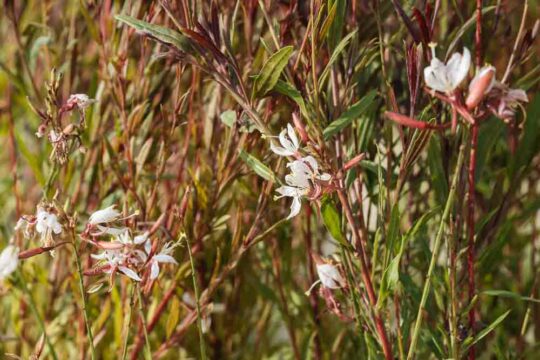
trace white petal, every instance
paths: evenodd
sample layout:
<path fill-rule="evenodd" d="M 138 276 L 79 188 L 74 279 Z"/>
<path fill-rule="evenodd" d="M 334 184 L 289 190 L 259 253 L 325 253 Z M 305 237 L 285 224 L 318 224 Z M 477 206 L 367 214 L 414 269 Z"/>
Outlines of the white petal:
<path fill-rule="evenodd" d="M 15 271 L 18 265 L 19 261 L 18 256 L 19 252 L 19 248 L 12 245 L 8 245 L 0 254 L 0 280 L 5 278 Z"/>
<path fill-rule="evenodd" d="M 329 181 L 331 179 L 331 175 L 327 173 L 323 173 L 323 174 L 317 176 L 317 179 L 324 181 Z"/>
<path fill-rule="evenodd" d="M 447 64 L 447 75 L 453 90 L 458 87 L 468 74 L 471 62 L 471 56 L 469 50 L 466 48 L 463 49 L 463 56 L 457 53 L 453 54 Z"/>
<path fill-rule="evenodd" d="M 155 255 L 153 258 L 156 262 L 163 263 L 179 264 L 177 262 L 172 256 L 160 253 L 160 254 Z"/>
<path fill-rule="evenodd" d="M 318 174 L 318 164 L 316 160 L 313 156 L 307 156 L 301 159 L 309 165 L 310 173 L 313 174 Z"/>
<path fill-rule="evenodd" d="M 91 258 L 98 260 L 102 260 L 106 259 L 108 254 L 105 252 L 103 252 L 99 254 L 90 254 Z"/>
<path fill-rule="evenodd" d="M 272 143 L 271 142 L 270 147 L 271 151 L 280 156 L 291 156 L 295 153 L 292 153 L 288 150 L 284 148 L 277 146 Z"/>
<path fill-rule="evenodd" d="M 289 186 L 282 186 L 275 190 L 281 195 L 279 196 L 277 196 L 277 198 L 286 197 L 295 197 L 299 196 L 299 191 L 297 188 Z"/>
<path fill-rule="evenodd" d="M 92 214 L 89 219 L 89 224 L 94 225 L 111 222 L 119 218 L 120 214 L 117 210 L 114 209 L 115 205 L 111 206 L 97 211 Z"/>
<path fill-rule="evenodd" d="M 62 227 L 60 223 L 56 222 L 53 226 L 52 228 L 54 233 L 56 234 L 60 234 L 62 231 Z"/>
<path fill-rule="evenodd" d="M 291 210 L 289 215 L 286 219 L 290 219 L 296 216 L 300 212 L 301 208 L 301 202 L 300 198 L 296 197 L 294 197 L 291 206 Z"/>
<path fill-rule="evenodd" d="M 104 234 L 108 234 L 114 236 L 118 236 L 127 231 L 127 228 L 120 228 L 108 227 L 100 225 L 97 225 L 97 228 Z"/>
<path fill-rule="evenodd" d="M 134 237 L 134 239 L 133 239 L 135 244 L 141 244 L 147 241 L 150 233 L 146 232 L 142 234 Z"/>
<path fill-rule="evenodd" d="M 124 266 L 119 266 L 118 269 L 124 274 L 132 279 L 136 281 L 140 281 L 142 280 L 136 272 Z"/>
<path fill-rule="evenodd" d="M 318 264 L 316 267 L 320 279 L 322 284 L 327 288 L 334 289 L 342 287 L 345 282 L 338 269 L 334 266 L 330 264 Z"/>
<path fill-rule="evenodd" d="M 310 188 L 309 177 L 307 174 L 303 173 L 293 172 L 293 173 L 286 175 L 285 178 L 286 183 L 291 187 L 297 188 L 301 190 Z"/>
<path fill-rule="evenodd" d="M 150 279 L 153 280 L 155 280 L 158 276 L 160 271 L 158 262 L 157 261 L 153 261 L 151 267 Z"/>
<path fill-rule="evenodd" d="M 280 142 L 284 149 L 285 149 L 293 153 L 297 150 L 296 149 L 294 145 L 286 136 L 287 130 L 284 129 L 280 134 L 279 137 Z"/>
<path fill-rule="evenodd" d="M 434 60 L 439 60 L 435 58 L 432 61 L 432 65 L 425 68 L 424 71 L 424 78 L 427 86 L 434 90 L 442 92 L 446 92 L 449 86 L 448 85 L 446 77 L 446 69 L 444 68 L 437 67 L 433 65 Z"/>
<path fill-rule="evenodd" d="M 294 146 L 294 147 L 296 151 L 299 147 L 299 141 L 297 136 L 292 125 L 291 124 L 287 124 L 288 135 L 292 142 Z"/>
<path fill-rule="evenodd" d="M 47 228 L 47 227 L 43 221 L 38 221 L 36 224 L 36 231 L 40 234 L 44 234 L 46 232 Z"/>

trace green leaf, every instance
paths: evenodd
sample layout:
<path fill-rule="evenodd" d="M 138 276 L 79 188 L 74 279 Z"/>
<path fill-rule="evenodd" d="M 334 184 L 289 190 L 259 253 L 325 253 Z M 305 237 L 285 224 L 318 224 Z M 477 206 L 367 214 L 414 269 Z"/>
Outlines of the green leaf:
<path fill-rule="evenodd" d="M 235 111 L 231 110 L 228 110 L 221 113 L 220 118 L 221 122 L 230 128 L 232 128 L 234 124 L 237 120 L 237 116 Z"/>
<path fill-rule="evenodd" d="M 482 294 L 490 296 L 500 297 L 507 298 L 524 301 L 528 301 L 538 303 L 540 303 L 540 299 L 538 299 L 530 297 L 523 296 L 519 294 L 510 291 L 504 290 L 487 290 L 480 293 Z"/>
<path fill-rule="evenodd" d="M 330 72 L 332 66 L 338 58 L 341 53 L 345 48 L 354 35 L 356 35 L 357 30 L 354 30 L 341 40 L 334 50 L 328 62 L 319 79 L 319 91 L 321 91 L 326 79 Z"/>
<path fill-rule="evenodd" d="M 254 156 L 248 153 L 243 150 L 240 150 L 239 153 L 240 158 L 258 175 L 266 180 L 270 181 L 277 182 L 277 178 L 271 169 L 270 169 Z"/>
<path fill-rule="evenodd" d="M 304 117 L 309 118 L 309 114 L 305 103 L 303 98 L 301 94 L 294 86 L 289 83 L 284 81 L 278 80 L 274 88 L 275 91 L 292 99 L 299 107 L 301 112 Z"/>
<path fill-rule="evenodd" d="M 127 15 L 116 15 L 115 19 L 132 27 L 138 31 L 151 36 L 157 40 L 166 44 L 173 46 L 182 51 L 187 52 L 191 51 L 190 40 L 186 36 L 174 30 L 161 26 L 149 23 Z"/>
<path fill-rule="evenodd" d="M 321 204 L 321 212 L 325 226 L 335 240 L 349 248 L 351 246 L 347 241 L 345 236 L 342 231 L 341 226 L 341 217 L 338 211 L 332 201 L 330 197 L 323 197 Z"/>
<path fill-rule="evenodd" d="M 525 122 L 523 126 L 523 135 L 516 152 L 520 156 L 513 156 L 510 170 L 511 176 L 515 175 L 518 170 L 523 167 L 530 166 L 533 158 L 540 148 L 540 95 L 537 94 L 527 107 L 527 114 Z"/>
<path fill-rule="evenodd" d="M 465 341 L 463 353 L 465 353 L 467 349 L 471 346 L 475 344 L 485 337 L 491 332 L 508 316 L 511 311 L 512 310 L 509 310 L 500 316 L 494 321 L 484 329 L 477 334 L 474 338 L 469 338 Z"/>
<path fill-rule="evenodd" d="M 272 90 L 277 83 L 282 72 L 288 63 L 293 51 L 293 46 L 287 46 L 282 48 L 272 55 L 264 64 L 260 72 L 255 80 L 254 89 L 254 96 L 264 96 L 268 91 Z"/>
<path fill-rule="evenodd" d="M 371 104 L 375 98 L 377 94 L 375 90 L 372 90 L 365 95 L 361 100 L 354 104 L 337 119 L 331 123 L 324 129 L 323 134 L 325 140 L 329 140 L 329 139 L 349 125 L 352 121 L 360 116 Z"/>

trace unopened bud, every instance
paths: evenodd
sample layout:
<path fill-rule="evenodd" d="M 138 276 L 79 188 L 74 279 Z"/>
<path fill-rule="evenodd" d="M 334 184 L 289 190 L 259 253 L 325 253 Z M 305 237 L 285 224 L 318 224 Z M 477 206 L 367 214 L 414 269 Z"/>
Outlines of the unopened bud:
<path fill-rule="evenodd" d="M 68 135 L 69 135 L 73 132 L 74 128 L 75 128 L 73 124 L 70 124 L 68 125 L 62 130 L 63 134 Z"/>
<path fill-rule="evenodd" d="M 359 164 L 365 157 L 365 154 L 362 153 L 362 154 L 356 156 L 352 159 L 347 162 L 343 167 L 343 171 L 347 171 Z"/>
<path fill-rule="evenodd" d="M 304 125 L 300 119 L 299 115 L 295 112 L 293 112 L 292 116 L 294 125 L 296 130 L 300 136 L 301 140 L 305 143 L 307 142 L 309 138 L 306 130 Z"/>
<path fill-rule="evenodd" d="M 474 77 L 469 86 L 469 92 L 468 96 L 466 100 L 466 105 L 469 110 L 473 109 L 482 101 L 484 97 L 491 89 L 495 81 L 495 68 L 492 66 L 485 66 L 480 70 L 478 74 Z"/>

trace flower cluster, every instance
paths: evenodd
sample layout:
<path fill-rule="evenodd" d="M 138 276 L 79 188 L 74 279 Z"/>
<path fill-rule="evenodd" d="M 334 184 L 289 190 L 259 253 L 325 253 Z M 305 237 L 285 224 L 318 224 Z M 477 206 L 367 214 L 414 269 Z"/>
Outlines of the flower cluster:
<path fill-rule="evenodd" d="M 89 270 L 87 274 L 105 273 L 110 275 L 111 283 L 116 273 L 120 273 L 136 281 L 143 281 L 146 276 L 151 281 L 158 278 L 160 271 L 160 264 L 178 264 L 172 255 L 175 246 L 170 242 L 163 245 L 158 253 L 152 245 L 150 233 L 146 232 L 134 236 L 129 228 L 114 226 L 114 223 L 136 215 L 136 213 L 122 219 L 120 212 L 116 210 L 114 205 L 95 212 L 90 216 L 83 236 L 89 243 L 104 251 L 98 254 L 91 254 L 92 259 L 99 260 L 95 267 Z M 101 236 L 110 236 L 112 241 L 100 241 L 96 239 Z"/>
<path fill-rule="evenodd" d="M 15 228 L 15 230 L 21 230 L 24 226 L 24 234 L 26 238 L 32 238 L 36 232 L 39 236 L 42 246 L 47 247 L 53 246 L 55 243 L 55 238 L 61 236 L 63 229 L 55 209 L 52 205 L 37 206 L 36 216 L 28 215 L 24 216 L 19 219 Z"/>
<path fill-rule="evenodd" d="M 317 160 L 311 155 L 301 157 L 299 152 L 300 146 L 299 141 L 292 126 L 288 124 L 286 129 L 281 132 L 279 136 L 281 147 L 271 144 L 270 147 L 273 152 L 280 156 L 293 156 L 298 158 L 286 164 L 291 173 L 285 176 L 286 185 L 281 186 L 276 191 L 280 194 L 275 198 L 288 197 L 292 197 L 292 202 L 289 214 L 287 220 L 297 215 L 301 209 L 301 199 L 305 197 L 311 200 L 318 198 L 322 193 L 322 186 L 328 184 L 332 178 L 330 174 L 320 172 Z"/>
<path fill-rule="evenodd" d="M 454 53 L 446 64 L 442 62 L 435 56 L 434 45 L 432 45 L 433 52 L 431 61 L 429 66 L 424 69 L 424 76 L 426 84 L 430 89 L 446 94 L 448 98 L 438 96 L 448 102 L 459 112 L 463 115 L 466 120 L 472 121 L 470 116 L 467 111 L 476 110 L 483 101 L 485 104 L 485 109 L 497 117 L 505 121 L 512 119 L 515 115 L 516 108 L 523 103 L 528 102 L 527 95 L 524 90 L 518 89 L 511 89 L 506 85 L 496 80 L 495 74 L 496 70 L 493 66 L 487 65 L 477 70 L 476 74 L 469 84 L 467 97 L 464 105 L 459 101 L 459 97 L 455 96 L 455 92 L 468 75 L 471 64 L 471 56 L 468 49 L 464 47 L 463 54 Z"/>

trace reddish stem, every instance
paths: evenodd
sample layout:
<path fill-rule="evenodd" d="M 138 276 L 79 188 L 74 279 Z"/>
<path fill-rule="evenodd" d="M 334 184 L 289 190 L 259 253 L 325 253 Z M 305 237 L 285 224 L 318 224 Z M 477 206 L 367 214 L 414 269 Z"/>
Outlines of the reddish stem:
<path fill-rule="evenodd" d="M 467 220 L 468 236 L 468 259 L 467 263 L 468 275 L 469 303 L 471 303 L 475 295 L 475 272 L 474 268 L 475 250 L 475 244 L 474 240 L 475 232 L 475 184 L 476 162 L 476 153 L 478 137 L 478 130 L 479 126 L 476 124 L 472 126 L 472 130 L 470 154 L 468 174 L 468 216 Z M 476 314 L 475 306 L 471 306 L 469 313 L 469 327 L 472 334 L 474 335 L 474 329 Z M 475 356 L 474 346 L 471 346 L 469 353 L 469 359 L 474 360 Z"/>
<path fill-rule="evenodd" d="M 369 274 L 369 268 L 367 264 L 367 255 L 364 248 L 360 233 L 357 227 L 346 195 L 343 190 L 339 190 L 337 193 L 347 219 L 347 221 L 353 233 L 354 241 L 354 245 L 357 250 L 360 263 L 360 267 L 362 280 L 366 288 L 369 302 L 373 309 L 373 316 L 379 338 L 386 359 L 389 360 L 393 359 L 392 348 L 387 336 L 384 324 L 376 308 L 377 302 L 377 298 Z"/>

